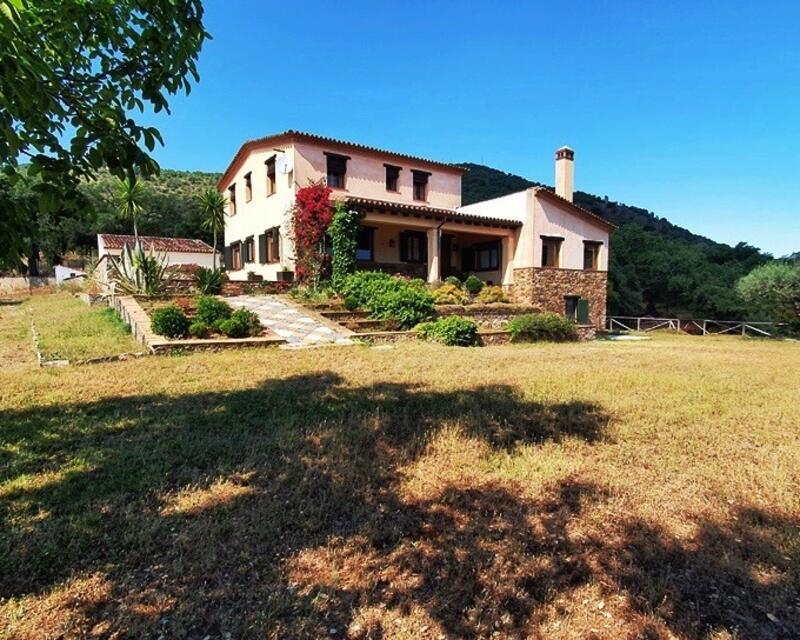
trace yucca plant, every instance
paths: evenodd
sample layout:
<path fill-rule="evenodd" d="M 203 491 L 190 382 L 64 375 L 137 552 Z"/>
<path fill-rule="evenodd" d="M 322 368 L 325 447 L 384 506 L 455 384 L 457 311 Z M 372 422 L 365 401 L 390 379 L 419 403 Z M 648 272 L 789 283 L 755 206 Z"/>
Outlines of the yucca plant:
<path fill-rule="evenodd" d="M 140 242 L 136 241 L 132 247 L 128 244 L 124 245 L 120 256 L 116 258 L 109 256 L 111 271 L 111 279 L 116 285 L 117 289 L 125 293 L 153 295 L 161 293 L 165 291 L 168 278 L 173 270 L 169 265 L 165 254 L 159 255 L 152 249 L 146 253 Z"/>

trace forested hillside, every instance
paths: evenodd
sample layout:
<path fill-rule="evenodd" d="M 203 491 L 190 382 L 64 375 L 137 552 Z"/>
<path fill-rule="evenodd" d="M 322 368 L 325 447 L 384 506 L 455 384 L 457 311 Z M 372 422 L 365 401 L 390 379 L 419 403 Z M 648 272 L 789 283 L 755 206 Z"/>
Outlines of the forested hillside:
<path fill-rule="evenodd" d="M 621 227 L 612 234 L 609 297 L 610 313 L 622 315 L 663 314 L 716 318 L 754 316 L 736 296 L 734 284 L 756 266 L 770 260 L 769 256 L 744 243 L 732 247 L 695 234 L 646 210 L 576 191 L 575 202 Z M 220 174 L 163 170 L 159 176 L 144 182 L 144 211 L 139 220 L 141 234 L 211 238 L 201 227 L 202 216 L 197 198 L 206 187 L 215 185 Z M 47 256 L 57 257 L 71 250 L 88 253 L 96 246 L 96 234 L 100 232 L 130 233 L 131 224 L 117 213 L 117 180 L 103 173 L 98 179 L 83 186 L 82 190 L 92 205 L 90 212 L 43 220 L 38 244 Z M 463 179 L 463 200 L 466 204 L 515 192 L 537 184 L 524 178 L 481 165 L 464 163 L 468 170 Z"/>
<path fill-rule="evenodd" d="M 752 314 L 737 297 L 734 291 L 735 282 L 756 266 L 770 260 L 770 256 L 745 243 L 732 247 L 692 233 L 644 209 L 622 204 L 579 191 L 574 194 L 576 204 L 597 214 L 620 227 L 611 237 L 609 304 L 611 314 L 630 315 L 649 314 L 692 315 L 696 317 L 729 318 Z M 468 170 L 464 176 L 462 192 L 464 204 L 496 197 L 541 184 L 482 165 L 462 163 Z"/>

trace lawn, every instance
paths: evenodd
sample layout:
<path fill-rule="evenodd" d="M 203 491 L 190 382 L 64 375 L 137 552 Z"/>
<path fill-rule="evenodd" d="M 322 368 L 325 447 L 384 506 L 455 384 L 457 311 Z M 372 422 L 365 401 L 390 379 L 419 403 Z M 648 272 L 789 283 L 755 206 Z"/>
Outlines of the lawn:
<path fill-rule="evenodd" d="M 48 295 L 37 295 L 26 300 L 23 306 L 29 313 L 35 324 L 39 339 L 40 350 L 46 360 L 68 359 L 72 360 L 115 355 L 128 352 L 140 351 L 142 347 L 133 340 L 127 327 L 110 307 L 104 306 L 90 307 L 67 292 Z"/>
<path fill-rule="evenodd" d="M 749 639 L 797 637 L 800 621 L 800 344 L 728 337 L 661 337 L 646 342 L 529 345 L 460 349 L 416 342 L 392 348 L 342 347 L 302 350 L 258 350 L 155 357 L 83 367 L 36 369 L 30 362 L 0 369 L 0 637 L 267 638 L 658 638 Z M 13 315 L 0 316 L 6 362 L 14 356 Z"/>

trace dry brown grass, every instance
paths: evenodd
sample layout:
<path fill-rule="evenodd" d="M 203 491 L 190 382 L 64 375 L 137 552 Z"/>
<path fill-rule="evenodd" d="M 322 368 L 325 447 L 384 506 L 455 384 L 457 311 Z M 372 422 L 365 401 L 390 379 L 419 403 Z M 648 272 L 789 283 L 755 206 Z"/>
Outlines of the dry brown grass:
<path fill-rule="evenodd" d="M 314 638 L 792 638 L 800 627 L 800 406 L 800 344 L 751 340 L 660 336 L 648 343 L 600 343 L 460 349 L 415 343 L 387 351 L 356 347 L 290 351 L 253 351 L 152 358 L 77 369 L 0 371 L 0 511 L 0 635 L 12 638 L 73 637 Z"/>

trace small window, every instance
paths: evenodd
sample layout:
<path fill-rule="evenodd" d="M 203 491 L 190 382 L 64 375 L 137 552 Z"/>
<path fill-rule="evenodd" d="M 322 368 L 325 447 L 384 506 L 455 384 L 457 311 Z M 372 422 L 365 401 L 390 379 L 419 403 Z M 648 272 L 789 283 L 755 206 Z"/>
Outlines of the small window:
<path fill-rule="evenodd" d="M 280 232 L 279 227 L 274 227 L 266 231 L 266 263 L 276 263 L 280 261 Z"/>
<path fill-rule="evenodd" d="M 580 299 L 579 296 L 565 296 L 565 317 L 570 320 L 577 321 L 578 305 Z"/>
<path fill-rule="evenodd" d="M 266 189 L 268 197 L 276 193 L 276 158 L 274 156 L 266 161 Z"/>
<path fill-rule="evenodd" d="M 249 263 L 255 262 L 254 238 L 251 236 L 245 240 L 244 249 L 244 257 L 243 255 L 244 262 Z"/>
<path fill-rule="evenodd" d="M 386 173 L 386 191 L 397 192 L 399 191 L 399 177 L 401 169 L 400 167 L 391 165 L 385 165 Z"/>
<path fill-rule="evenodd" d="M 375 229 L 371 227 L 366 227 L 362 226 L 359 230 L 357 237 L 356 259 L 360 261 L 374 261 L 374 233 Z"/>
<path fill-rule="evenodd" d="M 236 243 L 231 246 L 232 265 L 231 267 L 234 271 L 242 269 L 241 256 L 241 243 Z"/>
<path fill-rule="evenodd" d="M 562 238 L 542 237 L 542 267 L 558 267 L 560 263 L 560 248 L 563 240 Z"/>
<path fill-rule="evenodd" d="M 474 246 L 474 271 L 491 271 L 500 269 L 500 243 L 496 241 Z"/>
<path fill-rule="evenodd" d="M 236 194 L 235 183 L 228 188 L 229 206 L 229 215 L 236 215 Z"/>
<path fill-rule="evenodd" d="M 413 177 L 413 198 L 417 201 L 427 201 L 428 191 L 428 179 L 430 175 L 428 172 L 418 171 L 412 171 Z"/>
<path fill-rule="evenodd" d="M 246 202 L 251 201 L 252 197 L 252 176 L 251 171 L 244 176 L 245 182 L 245 198 Z"/>
<path fill-rule="evenodd" d="M 333 189 L 345 189 L 345 184 L 346 168 L 348 157 L 334 154 L 326 154 L 327 162 L 327 186 Z"/>
<path fill-rule="evenodd" d="M 599 267 L 599 255 L 601 243 L 599 242 L 584 241 L 584 253 L 583 266 L 584 270 L 597 270 Z"/>
<path fill-rule="evenodd" d="M 400 234 L 400 258 L 401 262 L 418 263 L 423 263 L 427 261 L 427 236 L 425 232 L 407 231 Z"/>

